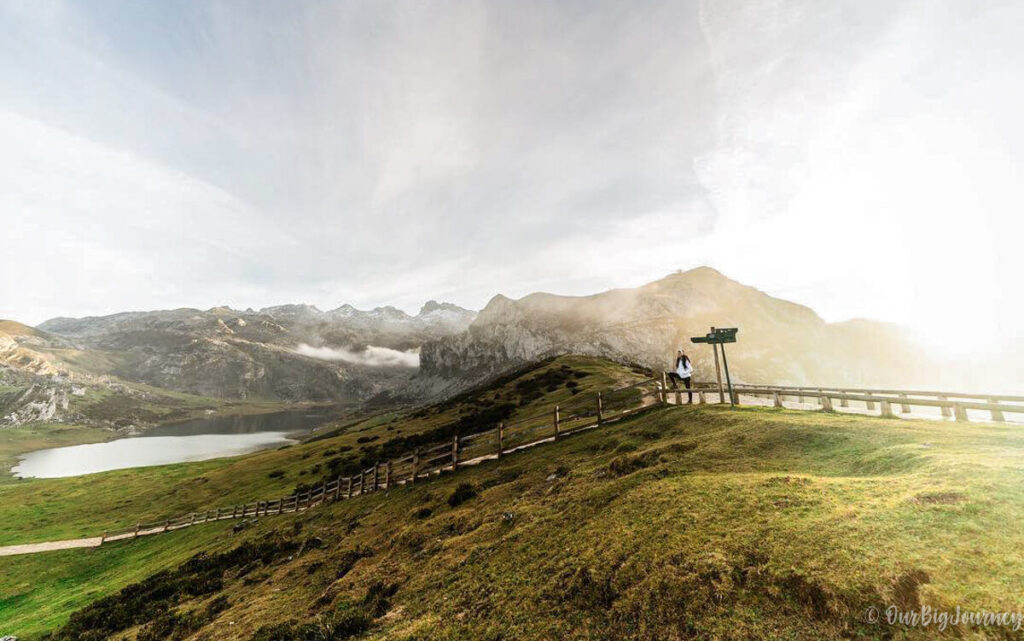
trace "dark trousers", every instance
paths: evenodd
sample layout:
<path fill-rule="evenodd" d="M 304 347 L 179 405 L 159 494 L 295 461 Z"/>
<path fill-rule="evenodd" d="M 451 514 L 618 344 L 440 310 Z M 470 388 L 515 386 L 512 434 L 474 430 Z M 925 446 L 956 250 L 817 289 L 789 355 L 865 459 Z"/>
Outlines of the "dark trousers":
<path fill-rule="evenodd" d="M 667 372 L 669 380 L 671 380 L 673 389 L 678 389 L 678 383 L 680 380 L 689 391 L 691 388 L 691 377 L 686 377 L 684 378 L 680 376 L 675 372 Z M 688 392 L 688 402 L 692 404 L 693 398 L 692 392 Z"/>

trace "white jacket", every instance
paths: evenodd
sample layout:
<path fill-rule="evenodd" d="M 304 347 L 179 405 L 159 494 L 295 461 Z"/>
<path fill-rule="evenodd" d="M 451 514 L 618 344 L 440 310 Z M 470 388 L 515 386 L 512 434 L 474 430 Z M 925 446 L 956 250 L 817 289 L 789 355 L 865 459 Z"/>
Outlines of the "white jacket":
<path fill-rule="evenodd" d="M 689 359 L 677 359 L 677 363 L 676 374 L 682 378 L 690 378 L 693 372 L 692 363 Z"/>

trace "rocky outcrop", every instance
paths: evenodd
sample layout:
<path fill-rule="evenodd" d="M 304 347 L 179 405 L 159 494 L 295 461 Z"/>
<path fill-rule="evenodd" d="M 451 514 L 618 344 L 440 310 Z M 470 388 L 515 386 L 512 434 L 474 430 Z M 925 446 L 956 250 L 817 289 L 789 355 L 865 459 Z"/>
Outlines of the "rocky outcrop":
<path fill-rule="evenodd" d="M 19 425 L 36 422 L 49 422 L 57 420 L 63 416 L 69 409 L 69 400 L 70 384 L 48 384 L 44 382 L 33 383 L 27 390 L 17 395 L 10 404 L 12 409 L 0 418 L 0 424 Z"/>

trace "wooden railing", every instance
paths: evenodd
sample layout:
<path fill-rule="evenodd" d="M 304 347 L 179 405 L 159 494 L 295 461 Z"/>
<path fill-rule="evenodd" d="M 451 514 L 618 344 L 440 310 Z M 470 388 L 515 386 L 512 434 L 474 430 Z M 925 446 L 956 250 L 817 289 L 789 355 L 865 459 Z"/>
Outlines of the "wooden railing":
<path fill-rule="evenodd" d="M 153 523 L 141 523 L 122 531 L 103 533 L 102 542 L 116 541 L 165 532 L 209 522 L 300 512 L 327 502 L 341 501 L 391 489 L 506 455 L 611 423 L 648 407 L 682 403 L 683 396 L 691 392 L 700 404 L 720 400 L 718 388 L 703 387 L 669 389 L 663 377 L 593 394 L 580 394 L 565 405 L 556 405 L 552 410 L 500 423 L 492 428 L 418 448 L 402 457 L 380 462 L 354 475 L 336 478 L 296 494 L 189 514 Z M 836 400 L 840 407 L 848 407 L 851 401 L 864 403 L 867 410 L 878 408 L 880 417 L 895 417 L 892 408 L 898 404 L 902 412 L 909 413 L 912 406 L 939 407 L 943 416 L 968 421 L 967 410 L 988 410 L 993 421 L 1005 421 L 1005 413 L 1024 414 L 1024 396 L 1017 396 L 898 390 L 772 386 L 739 384 L 733 386 L 733 401 L 739 405 L 742 396 L 767 397 L 778 407 L 784 407 L 785 398 L 816 399 L 822 411 L 834 412 Z"/>
<path fill-rule="evenodd" d="M 489 459 L 498 459 L 511 453 L 610 423 L 652 404 L 649 400 L 660 398 L 658 382 L 653 378 L 632 385 L 594 394 L 579 394 L 566 404 L 555 406 L 552 410 L 500 423 L 493 428 L 418 448 L 405 456 L 380 462 L 352 476 L 341 476 L 297 494 L 188 514 L 174 518 L 150 523 L 141 523 L 119 531 L 103 533 L 101 543 L 122 540 L 171 531 L 210 522 L 300 512 L 324 503 L 350 499 L 416 482 L 469 465 L 474 465 Z"/>
<path fill-rule="evenodd" d="M 840 408 L 848 408 L 851 401 L 863 403 L 865 410 L 873 411 L 877 409 L 881 417 L 895 417 L 893 407 L 898 406 L 902 414 L 909 414 L 912 407 L 939 408 L 942 417 L 955 419 L 959 421 L 969 421 L 968 410 L 987 411 L 992 421 L 1003 422 L 1007 413 L 1024 414 L 1024 395 L 1014 395 L 866 388 L 788 386 L 737 384 L 733 386 L 733 402 L 740 405 L 740 395 L 771 398 L 774 407 L 785 407 L 784 402 L 787 398 L 795 398 L 801 405 L 808 399 L 815 399 L 824 411 L 836 411 L 835 400 Z M 719 389 L 703 386 L 692 389 L 701 403 L 707 402 L 707 395 L 719 396 Z M 687 389 L 672 389 L 666 391 L 668 399 L 674 397 L 677 403 L 681 402 L 681 394 L 687 394 Z"/>

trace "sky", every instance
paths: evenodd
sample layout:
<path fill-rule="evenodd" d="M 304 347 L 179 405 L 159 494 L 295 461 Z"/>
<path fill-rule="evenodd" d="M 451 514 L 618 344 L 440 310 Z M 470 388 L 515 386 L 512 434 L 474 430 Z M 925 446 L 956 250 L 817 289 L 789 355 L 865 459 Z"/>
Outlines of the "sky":
<path fill-rule="evenodd" d="M 479 309 L 497 292 L 516 298 L 536 290 L 579 295 L 652 281 L 676 270 L 707 265 L 766 292 L 809 305 L 830 322 L 864 316 L 906 324 L 925 344 L 962 355 L 1022 348 L 1024 229 L 1020 208 L 1024 171 L 1024 3 L 896 0 L 647 2 L 643 1 L 218 1 L 0 0 L 0 316 L 34 324 L 54 316 L 84 316 L 128 310 L 228 305 L 242 309 L 298 301 L 329 309 L 348 302 L 362 308 L 388 304 L 414 312 L 431 297 Z"/>

